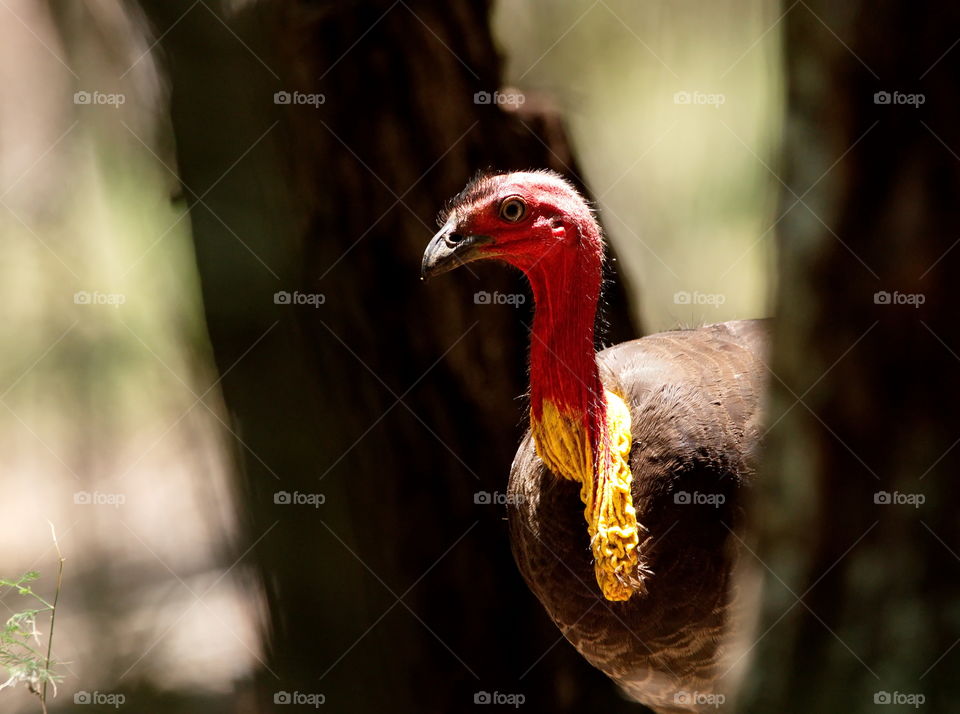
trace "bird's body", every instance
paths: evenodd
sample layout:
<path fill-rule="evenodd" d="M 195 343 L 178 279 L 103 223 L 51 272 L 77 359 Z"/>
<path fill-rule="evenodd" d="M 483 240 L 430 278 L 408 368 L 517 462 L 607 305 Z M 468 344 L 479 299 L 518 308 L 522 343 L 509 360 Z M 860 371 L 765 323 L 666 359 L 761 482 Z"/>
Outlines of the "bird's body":
<path fill-rule="evenodd" d="M 640 551 L 650 574 L 645 580 L 645 591 L 624 602 L 607 602 L 597 587 L 589 541 L 584 526 L 577 485 L 550 472 L 536 453 L 530 432 L 525 436 L 511 469 L 508 502 L 511 537 L 515 558 L 527 583 L 565 636 L 585 658 L 617 682 L 627 694 L 660 712 L 715 711 L 724 691 L 718 680 L 730 663 L 724 658 L 733 598 L 731 575 L 738 548 L 742 485 L 753 476 L 759 433 L 763 367 L 757 356 L 762 353 L 766 327 L 763 321 L 744 321 L 660 334 L 614 346 L 596 355 L 605 388 L 623 395 L 632 412 L 632 497 L 638 520 L 646 529 Z"/>
<path fill-rule="evenodd" d="M 440 273 L 472 260 L 496 257 L 521 269 L 530 281 L 536 305 L 530 352 L 530 429 L 520 448 L 510 473 L 510 532 L 516 560 L 528 584 L 567 639 L 593 664 L 619 684 L 628 695 L 662 713 L 716 710 L 722 699 L 725 648 L 735 597 L 732 582 L 740 522 L 742 486 L 752 478 L 760 431 L 763 355 L 767 329 L 763 321 L 741 321 L 649 336 L 594 353 L 594 328 L 604 255 L 601 231 L 584 199 L 563 179 L 550 171 L 480 176 L 457 196 L 424 256 L 423 275 Z"/>

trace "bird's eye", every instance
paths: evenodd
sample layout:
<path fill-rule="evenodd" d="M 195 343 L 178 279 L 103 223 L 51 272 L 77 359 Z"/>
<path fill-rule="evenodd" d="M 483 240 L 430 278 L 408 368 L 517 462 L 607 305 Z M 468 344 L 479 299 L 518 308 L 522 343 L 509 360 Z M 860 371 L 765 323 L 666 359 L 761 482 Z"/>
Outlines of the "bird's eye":
<path fill-rule="evenodd" d="M 501 204 L 499 210 L 499 214 L 502 219 L 511 223 L 517 223 L 525 216 L 526 210 L 526 205 L 522 198 L 516 197 L 511 197 L 504 200 Z"/>

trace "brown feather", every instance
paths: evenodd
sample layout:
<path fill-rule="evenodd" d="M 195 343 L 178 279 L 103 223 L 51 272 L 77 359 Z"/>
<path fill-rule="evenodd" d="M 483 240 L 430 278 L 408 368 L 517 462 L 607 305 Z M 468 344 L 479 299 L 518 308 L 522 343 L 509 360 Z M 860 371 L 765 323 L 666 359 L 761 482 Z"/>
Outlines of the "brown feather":
<path fill-rule="evenodd" d="M 732 570 L 737 557 L 737 539 L 730 534 L 742 525 L 742 489 L 754 477 L 761 425 L 761 401 L 766 372 L 764 361 L 769 321 L 740 321 L 654 335 L 608 348 L 596 355 L 605 387 L 623 396 L 632 413 L 632 493 L 638 521 L 645 528 L 639 548 L 653 574 L 646 578 L 647 590 L 622 603 L 604 600 L 595 579 L 577 484 L 552 474 L 537 457 L 529 431 L 524 438 L 511 469 L 509 519 L 514 554 L 522 574 L 563 634 L 586 659 L 616 681 L 627 695 L 662 713 L 716 710 L 714 706 L 686 704 L 677 692 L 708 694 L 722 692 L 724 641 L 731 628 Z M 723 496 L 720 505 L 677 503 L 681 493 Z"/>

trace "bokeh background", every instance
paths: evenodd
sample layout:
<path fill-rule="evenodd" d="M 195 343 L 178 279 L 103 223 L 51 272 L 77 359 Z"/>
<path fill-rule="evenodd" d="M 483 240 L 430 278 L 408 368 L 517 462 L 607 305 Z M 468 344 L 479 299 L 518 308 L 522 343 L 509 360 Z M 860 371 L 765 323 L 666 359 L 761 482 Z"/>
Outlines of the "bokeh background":
<path fill-rule="evenodd" d="M 955 108 L 945 99 L 917 108 L 877 106 L 874 91 L 923 91 L 943 99 L 954 90 L 953 17 L 919 19 L 895 2 L 875 18 L 857 3 L 840 10 L 814 3 L 589 0 L 516 2 L 159 2 L 0 0 L 0 217 L 4 359 L 0 365 L 1 577 L 39 570 L 38 592 L 52 595 L 57 562 L 51 523 L 67 561 L 53 647 L 62 680 L 50 711 L 112 711 L 113 705 L 83 703 L 84 693 L 123 694 L 122 711 L 208 712 L 469 710 L 481 690 L 523 694 L 525 711 L 635 711 L 562 640 L 514 571 L 502 510 L 476 496 L 501 493 L 524 423 L 526 329 L 531 305 L 477 305 L 481 288 L 529 296 L 518 277 L 492 265 L 422 285 L 417 266 L 440 206 L 479 168 L 553 167 L 590 191 L 615 255 L 607 297 L 608 343 L 675 327 L 780 313 L 773 367 L 770 491 L 762 496 L 755 543 L 771 582 L 743 711 L 874 711 L 873 692 L 923 692 L 929 711 L 947 711 L 958 628 L 956 537 L 947 485 L 957 422 L 946 397 L 957 389 L 955 327 L 948 307 L 956 224 L 950 189 L 957 186 Z M 877 489 L 915 493 L 922 472 L 928 509 L 872 525 Z M 927 312 L 877 313 L 878 329 L 862 344 L 879 288 L 925 294 Z M 23 684 L 0 691 L 2 711 L 39 711 Z M 829 588 L 817 607 L 795 608 L 824 572 Z M 869 554 L 846 569 L 835 562 L 861 535 Z M 24 607 L 15 590 L 0 589 L 4 617 Z M 476 103 L 476 92 L 521 97 L 522 103 Z M 840 477 L 857 481 L 856 496 L 836 491 Z M 314 99 L 278 104 L 277 92 Z M 939 376 L 936 396 L 920 366 Z M 313 697 L 285 706 L 283 693 Z M 870 631 L 881 611 L 891 627 Z M 893 61 L 921 47 L 907 67 Z"/>

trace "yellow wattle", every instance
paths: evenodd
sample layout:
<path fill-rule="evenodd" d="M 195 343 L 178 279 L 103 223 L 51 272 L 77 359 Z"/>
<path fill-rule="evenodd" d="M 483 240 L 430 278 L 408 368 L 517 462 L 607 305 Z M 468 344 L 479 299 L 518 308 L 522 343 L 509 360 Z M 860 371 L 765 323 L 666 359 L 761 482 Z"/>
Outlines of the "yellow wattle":
<path fill-rule="evenodd" d="M 621 398 L 606 390 L 606 420 L 599 444 L 599 453 L 595 459 L 582 414 L 564 413 L 550 400 L 543 401 L 541 418 L 532 420 L 532 429 L 537 453 L 552 472 L 581 484 L 580 496 L 585 506 L 584 512 L 593 553 L 596 579 L 605 598 L 612 601 L 625 601 L 642 586 L 643 569 L 639 561 L 638 547 L 640 527 L 632 502 L 629 456 L 632 441 L 630 410 Z"/>

